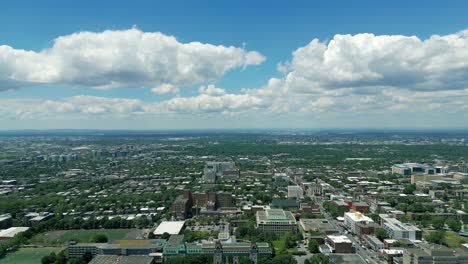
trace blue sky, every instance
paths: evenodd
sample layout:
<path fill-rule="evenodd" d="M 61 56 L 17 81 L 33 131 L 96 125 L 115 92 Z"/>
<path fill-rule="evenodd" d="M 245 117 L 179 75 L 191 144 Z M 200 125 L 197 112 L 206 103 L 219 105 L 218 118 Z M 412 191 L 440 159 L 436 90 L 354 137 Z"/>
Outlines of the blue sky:
<path fill-rule="evenodd" d="M 0 99 L 4 107 L 0 109 L 0 129 L 34 128 L 155 128 L 294 127 L 302 128 L 339 127 L 457 127 L 468 122 L 467 111 L 459 101 L 466 97 L 467 65 L 463 63 L 467 48 L 452 41 L 454 35 L 464 44 L 468 34 L 457 34 L 468 28 L 468 3 L 463 1 L 332 1 L 2 1 L 0 11 L 0 44 L 16 50 L 41 51 L 52 48 L 54 39 L 80 32 L 94 32 L 97 39 L 103 31 L 119 31 L 122 38 L 133 28 L 142 33 L 160 32 L 165 36 L 173 36 L 178 40 L 174 45 L 199 42 L 228 48 L 232 46 L 246 52 L 233 55 L 233 60 L 254 51 L 263 57 L 252 63 L 240 60 L 235 62 L 219 75 L 218 70 L 223 65 L 200 67 L 208 72 L 192 80 L 177 81 L 168 75 L 163 78 L 171 88 L 171 92 L 155 92 L 153 88 L 162 84 L 155 71 L 151 76 L 151 81 L 139 82 L 125 80 L 122 84 L 104 90 L 79 79 L 79 74 L 70 82 L 68 76 L 45 78 L 28 75 L 37 68 L 20 73 L 8 68 L 3 75 L 0 66 Z M 319 67 L 315 67 L 314 53 L 322 47 L 307 45 L 316 38 L 335 56 L 343 56 L 337 66 L 325 63 Z M 340 40 L 343 47 L 361 49 L 361 41 L 375 41 L 372 48 L 365 52 L 344 53 L 329 45 L 336 35 L 352 35 L 349 39 Z M 9 60 L 3 61 L 0 49 L 0 62 L 6 65 L 19 61 L 26 63 L 22 68 L 31 65 L 30 58 L 10 51 Z M 401 45 L 407 53 L 390 55 L 394 60 L 381 61 L 384 55 L 379 43 L 385 48 Z M 383 37 L 388 35 L 416 36 L 423 44 L 407 44 L 404 39 L 396 41 Z M 423 42 L 434 35 L 445 36 L 445 45 Z M 364 66 L 360 65 L 361 56 L 377 56 Z M 403 61 L 418 50 L 428 51 L 410 61 Z M 308 52 L 297 56 L 292 53 L 301 47 L 309 47 Z M 456 112 L 444 107 L 453 104 L 461 106 Z M 115 73 L 103 72 L 103 78 L 116 78 Z M 217 53 L 208 53 L 206 60 L 217 59 Z M 210 92 L 201 93 L 200 86 L 211 87 Z M 131 105 L 123 110 L 116 109 L 116 104 Z M 352 66 L 345 67 L 346 61 L 357 59 Z M 282 72 L 278 70 L 278 63 L 283 63 L 286 69 Z M 51 64 L 51 58 L 40 60 L 45 65 Z M 372 33 L 373 37 L 361 37 L 361 33 Z M 76 60 L 59 65 L 76 65 Z M 387 64 L 385 69 L 370 66 Z M 272 85 L 271 79 L 279 80 L 277 84 Z M 427 66 L 439 63 L 442 67 Z M 420 105 L 430 108 L 418 108 L 413 105 Z M 328 77 L 329 71 L 337 76 Z M 95 61 L 104 65 L 110 62 Z M 112 104 L 106 98 L 115 99 Z M 365 108 L 359 108 L 364 104 L 370 104 Z"/>

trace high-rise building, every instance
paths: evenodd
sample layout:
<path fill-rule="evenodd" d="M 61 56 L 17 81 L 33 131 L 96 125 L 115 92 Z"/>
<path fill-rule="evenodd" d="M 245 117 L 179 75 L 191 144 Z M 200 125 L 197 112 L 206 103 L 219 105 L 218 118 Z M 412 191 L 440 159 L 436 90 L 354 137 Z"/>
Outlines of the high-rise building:
<path fill-rule="evenodd" d="M 223 176 L 223 172 L 230 171 L 234 171 L 235 167 L 235 163 L 233 162 L 207 162 L 204 169 L 203 178 L 204 181 L 210 183 L 215 183 L 218 177 L 222 177 Z"/>
<path fill-rule="evenodd" d="M 216 195 L 217 200 L 216 204 L 217 208 L 225 208 L 234 207 L 235 205 L 235 201 L 231 193 L 219 192 Z"/>
<path fill-rule="evenodd" d="M 215 183 L 216 181 L 216 168 L 215 166 L 211 164 L 207 164 L 204 169 L 203 178 L 204 181 L 210 183 Z"/>
<path fill-rule="evenodd" d="M 184 219 L 188 217 L 190 215 L 192 206 L 192 196 L 190 191 L 188 190 L 184 190 L 184 193 L 175 199 L 171 206 L 171 210 L 174 217 L 178 219 Z"/>
<path fill-rule="evenodd" d="M 197 207 L 198 208 L 205 208 L 211 210 L 215 210 L 219 208 L 228 207 L 234 207 L 235 205 L 235 200 L 231 193 L 223 192 L 214 193 L 216 192 L 211 192 L 203 193 L 197 192 L 192 195 L 193 199 L 193 206 Z"/>

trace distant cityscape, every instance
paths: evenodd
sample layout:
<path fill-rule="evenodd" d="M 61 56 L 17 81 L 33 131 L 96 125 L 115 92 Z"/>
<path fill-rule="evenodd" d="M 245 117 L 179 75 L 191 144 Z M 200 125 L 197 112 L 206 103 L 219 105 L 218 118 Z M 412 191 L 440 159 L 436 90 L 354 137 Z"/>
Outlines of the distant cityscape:
<path fill-rule="evenodd" d="M 60 258 L 66 263 L 197 263 L 202 260 L 211 263 L 274 263 L 279 260 L 298 263 L 388 263 L 468 263 L 468 205 L 466 198 L 468 191 L 468 146 L 463 135 L 453 139 L 450 135 L 402 135 L 374 136 L 367 134 L 331 135 L 221 134 L 192 135 L 183 133 L 177 136 L 65 136 L 0 136 L 0 194 L 0 246 L 5 260 L 26 249 L 47 252 L 43 261 Z"/>

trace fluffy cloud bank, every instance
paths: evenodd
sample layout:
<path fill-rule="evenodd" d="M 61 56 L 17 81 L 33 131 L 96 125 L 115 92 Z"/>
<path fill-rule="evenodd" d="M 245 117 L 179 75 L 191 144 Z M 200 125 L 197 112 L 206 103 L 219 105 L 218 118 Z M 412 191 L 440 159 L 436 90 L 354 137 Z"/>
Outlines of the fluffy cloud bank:
<path fill-rule="evenodd" d="M 148 116 L 162 114 L 198 115 L 243 114 L 249 119 L 259 115 L 272 117 L 299 114 L 312 118 L 330 116 L 329 120 L 339 120 L 340 116 L 347 122 L 354 119 L 367 120 L 370 115 L 381 115 L 376 120 L 381 122 L 390 115 L 400 116 L 404 119 L 407 114 L 424 113 L 424 118 L 438 117 L 446 120 L 452 114 L 457 114 L 460 120 L 466 120 L 468 111 L 468 31 L 442 36 L 435 35 L 423 40 L 413 36 L 360 34 L 354 35 L 336 35 L 329 41 L 312 40 L 309 44 L 294 51 L 290 61 L 277 65 L 282 77 L 271 79 L 262 87 L 241 90 L 233 93 L 213 85 L 201 86 L 196 96 L 180 97 L 180 86 L 218 79 L 228 70 L 261 63 L 264 59 L 262 55 L 239 48 L 196 43 L 181 44 L 176 39 L 157 33 L 145 33 L 135 29 L 125 31 L 106 31 L 102 33 L 80 33 L 58 38 L 51 49 L 36 52 L 15 50 L 10 47 L 0 46 L 0 86 L 27 85 L 34 83 L 51 83 L 88 86 L 100 88 L 147 86 L 152 87 L 151 91 L 158 94 L 174 94 L 173 98 L 158 102 L 148 102 L 136 99 L 96 97 L 83 95 L 57 100 L 0 100 L 0 116 L 13 116 L 24 118 L 50 113 L 88 115 Z"/>
<path fill-rule="evenodd" d="M 329 42 L 322 42 L 317 39 L 312 40 L 309 44 L 296 50 L 291 61 L 278 66 L 280 70 L 287 73 L 286 79 L 291 88 L 301 92 L 313 92 L 318 89 L 333 89 L 348 88 L 365 89 L 377 86 L 390 86 L 404 89 L 425 90 L 442 90 L 463 89 L 468 87 L 468 29 L 454 34 L 442 36 L 435 35 L 426 40 L 422 40 L 414 36 L 361 34 L 353 35 L 335 35 Z"/>
<path fill-rule="evenodd" d="M 146 102 L 138 99 L 118 98 L 113 98 L 83 95 L 68 97 L 61 100 L 17 99 L 0 99 L 0 116 L 25 119 L 30 118 L 53 116 L 57 114 L 111 115 L 124 116 L 159 115 L 160 114 L 204 114 L 215 113 L 232 114 L 268 108 L 268 104 L 261 98 L 245 94 L 229 94 L 219 93 L 225 89 L 213 87 L 211 84 L 208 88 L 202 87 L 199 95 L 191 97 L 176 97 L 160 102 Z M 218 92 L 214 94 L 207 94 L 205 89 Z"/>
<path fill-rule="evenodd" d="M 90 32 L 82 32 L 59 37 L 55 39 L 52 47 L 38 52 L 21 50 L 5 45 L 0 46 L 0 90 L 36 84 L 54 84 L 72 86 L 82 86 L 106 89 L 120 87 L 140 87 L 145 86 L 156 87 L 155 92 L 166 92 L 168 86 L 177 87 L 217 80 L 230 70 L 260 64 L 265 59 L 260 53 L 253 51 L 247 51 L 239 47 L 205 44 L 199 42 L 181 43 L 176 38 L 157 32 L 143 32 L 134 28 L 127 30 L 108 30 L 100 33 Z"/>
<path fill-rule="evenodd" d="M 278 65 L 278 70 L 285 75 L 281 78 L 271 78 L 266 86 L 256 89 L 244 90 L 248 93 L 268 99 L 272 104 L 270 109 L 275 112 L 315 112 L 332 111 L 344 113 L 349 112 L 376 110 L 403 111 L 433 111 L 441 109 L 454 102 L 454 109 L 460 109 L 450 91 L 458 91 L 459 100 L 468 96 L 468 30 L 456 33 L 444 36 L 434 35 L 424 41 L 414 36 L 361 34 L 353 35 L 336 35 L 329 41 L 312 40 L 309 44 L 294 51 L 291 60 Z"/>

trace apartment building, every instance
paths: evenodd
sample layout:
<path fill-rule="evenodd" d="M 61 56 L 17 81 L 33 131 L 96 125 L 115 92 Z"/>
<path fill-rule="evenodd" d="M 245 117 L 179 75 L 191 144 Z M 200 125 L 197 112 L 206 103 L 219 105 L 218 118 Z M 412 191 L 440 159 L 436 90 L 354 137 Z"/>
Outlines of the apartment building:
<path fill-rule="evenodd" d="M 344 224 L 347 229 L 351 232 L 355 234 L 357 233 L 357 224 L 360 223 L 370 223 L 374 222 L 372 219 L 359 212 L 348 212 L 344 214 Z"/>
<path fill-rule="evenodd" d="M 421 240 L 422 238 L 422 232 L 420 229 L 413 225 L 407 223 L 403 223 L 397 219 L 388 217 L 389 218 L 382 218 L 383 223 L 383 227 L 388 233 L 390 237 L 395 239 L 399 239 L 403 238 L 411 240 Z"/>

